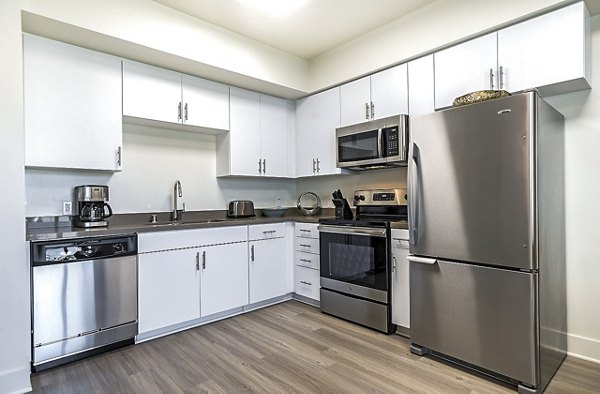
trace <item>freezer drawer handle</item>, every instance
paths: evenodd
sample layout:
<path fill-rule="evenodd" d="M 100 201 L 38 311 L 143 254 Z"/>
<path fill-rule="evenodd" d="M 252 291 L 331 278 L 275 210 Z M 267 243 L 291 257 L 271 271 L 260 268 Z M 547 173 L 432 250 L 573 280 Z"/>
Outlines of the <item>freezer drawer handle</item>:
<path fill-rule="evenodd" d="M 435 264 L 439 261 L 437 259 L 433 258 L 427 258 L 415 256 L 408 256 L 408 261 L 414 263 L 426 264 L 431 265 Z"/>

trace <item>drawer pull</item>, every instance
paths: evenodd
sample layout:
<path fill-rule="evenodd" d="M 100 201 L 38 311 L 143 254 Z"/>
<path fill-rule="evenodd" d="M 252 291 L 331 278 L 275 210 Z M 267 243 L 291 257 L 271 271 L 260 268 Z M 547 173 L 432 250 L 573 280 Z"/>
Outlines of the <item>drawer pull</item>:
<path fill-rule="evenodd" d="M 271 234 L 276 232 L 276 230 L 270 230 L 266 231 L 263 231 L 263 234 Z"/>
<path fill-rule="evenodd" d="M 298 246 L 309 248 L 311 248 L 311 245 L 307 244 L 301 244 Z"/>
<path fill-rule="evenodd" d="M 301 262 L 310 263 L 312 263 L 312 260 L 302 259 L 300 259 Z"/>
<path fill-rule="evenodd" d="M 300 283 L 310 286 L 312 286 L 312 283 L 304 281 L 300 281 Z"/>
<path fill-rule="evenodd" d="M 308 229 L 300 229 L 299 231 L 303 232 L 307 232 L 309 233 L 312 231 Z"/>

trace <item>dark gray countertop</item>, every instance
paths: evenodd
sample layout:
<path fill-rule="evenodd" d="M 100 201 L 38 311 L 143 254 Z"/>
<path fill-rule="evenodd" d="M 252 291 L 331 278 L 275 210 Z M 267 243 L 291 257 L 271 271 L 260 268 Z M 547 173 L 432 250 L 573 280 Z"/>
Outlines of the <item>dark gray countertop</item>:
<path fill-rule="evenodd" d="M 334 217 L 334 208 L 324 208 L 317 215 L 311 216 L 303 215 L 297 208 L 289 208 L 285 215 L 281 217 L 270 217 L 262 216 L 260 208 L 256 210 L 256 216 L 248 218 L 227 218 L 225 210 L 184 212 L 181 221 L 171 225 L 169 212 L 157 212 L 157 224 L 150 223 L 152 213 L 130 214 L 118 214 L 108 219 L 109 225 L 105 227 L 91 228 L 81 228 L 72 226 L 69 217 L 37 217 L 27 218 L 27 224 L 26 241 L 39 241 L 123 234 L 208 228 L 275 223 L 279 223 L 291 221 L 295 222 L 318 223 L 319 219 Z"/>

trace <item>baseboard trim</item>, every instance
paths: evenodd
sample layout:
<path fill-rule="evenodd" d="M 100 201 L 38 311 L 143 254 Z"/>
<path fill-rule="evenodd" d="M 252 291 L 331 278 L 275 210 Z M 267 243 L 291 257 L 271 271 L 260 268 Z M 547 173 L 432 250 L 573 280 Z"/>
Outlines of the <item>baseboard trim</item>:
<path fill-rule="evenodd" d="M 10 370 L 0 371 L 0 392 L 7 394 L 19 394 L 32 391 L 32 388 L 30 378 L 30 366 L 28 364 L 23 367 Z"/>
<path fill-rule="evenodd" d="M 567 355 L 582 359 L 588 361 L 600 364 L 600 340 L 585 337 L 572 334 L 567 334 L 567 338 L 568 344 L 567 348 L 568 350 Z"/>

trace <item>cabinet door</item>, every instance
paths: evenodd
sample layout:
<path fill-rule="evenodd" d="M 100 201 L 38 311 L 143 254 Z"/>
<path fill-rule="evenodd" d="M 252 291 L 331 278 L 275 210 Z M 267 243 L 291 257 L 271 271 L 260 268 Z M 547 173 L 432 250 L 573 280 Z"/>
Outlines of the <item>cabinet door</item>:
<path fill-rule="evenodd" d="M 218 83 L 186 75 L 182 75 L 183 108 L 183 113 L 184 123 L 189 125 L 215 129 L 229 130 L 229 86 Z"/>
<path fill-rule="evenodd" d="M 286 260 L 286 238 L 276 238 L 267 240 L 253 241 L 249 243 L 250 250 L 249 271 L 249 293 L 250 303 L 255 303 L 286 294 L 287 273 Z"/>
<path fill-rule="evenodd" d="M 497 32 L 492 33 L 435 53 L 435 105 L 437 109 L 451 106 L 455 98 L 474 91 L 489 89 L 496 89 L 497 49 Z M 490 73 L 494 74 L 491 79 Z"/>
<path fill-rule="evenodd" d="M 408 328 L 410 328 L 410 292 L 409 269 L 409 263 L 407 259 L 409 252 L 409 238 L 407 230 L 392 230 L 392 323 Z"/>
<path fill-rule="evenodd" d="M 367 121 L 371 119 L 371 110 L 370 106 L 371 100 L 371 86 L 370 77 L 366 77 L 340 86 L 340 112 L 341 126 L 351 125 Z"/>
<path fill-rule="evenodd" d="M 145 119 L 174 123 L 181 123 L 181 111 L 179 107 L 182 99 L 181 82 L 181 74 L 179 73 L 131 61 L 123 61 L 123 115 Z"/>
<path fill-rule="evenodd" d="M 248 247 L 246 242 L 202 248 L 200 252 L 201 270 L 201 317 L 243 306 L 248 304 Z"/>
<path fill-rule="evenodd" d="M 24 35 L 24 104 L 25 166 L 104 170 L 117 170 L 121 168 L 120 157 L 122 142 L 122 129 L 121 60 L 111 56 L 35 36 Z"/>
<path fill-rule="evenodd" d="M 500 87 L 510 91 L 518 91 L 530 88 L 538 88 L 562 82 L 581 83 L 580 89 L 589 88 L 589 84 L 585 81 L 586 71 L 586 22 L 589 17 L 585 4 L 581 2 L 570 6 L 512 26 L 498 31 L 498 64 L 503 70 L 502 80 L 504 85 Z M 562 91 L 551 92 L 557 94 Z"/>
<path fill-rule="evenodd" d="M 409 109 L 408 104 L 408 83 L 407 64 L 403 64 L 377 73 L 371 76 L 371 119 L 378 119 L 399 114 L 407 114 Z"/>
<path fill-rule="evenodd" d="M 198 250 L 177 250 L 144 254 L 138 255 L 139 297 L 139 330 L 140 334 L 179 323 L 192 320 L 200 317 L 200 275 L 198 261 Z"/>
<path fill-rule="evenodd" d="M 316 114 L 314 126 L 315 135 L 313 141 L 309 141 L 312 145 L 313 151 L 317 153 L 316 157 L 317 161 L 316 168 L 317 175 L 341 174 L 341 170 L 336 165 L 336 152 L 337 146 L 335 134 L 336 128 L 340 127 L 340 104 L 339 87 L 321 93 L 317 95 L 315 104 L 316 106 Z"/>
<path fill-rule="evenodd" d="M 316 161 L 314 167 L 312 162 L 316 160 L 316 149 L 314 141 L 315 132 L 314 125 L 317 116 L 316 111 L 316 106 L 317 100 L 315 96 L 309 96 L 296 102 L 296 177 L 311 176 L 315 174 L 316 166 Z"/>
<path fill-rule="evenodd" d="M 230 89 L 231 95 L 230 134 L 229 138 L 230 146 L 230 166 L 232 175 L 260 175 L 260 167 L 258 162 L 261 158 L 260 153 L 260 94 L 252 91 L 231 87 Z"/>
<path fill-rule="evenodd" d="M 260 95 L 260 157 L 264 160 L 263 175 L 274 176 L 288 176 L 288 156 L 287 152 L 289 127 L 288 122 L 289 106 L 292 104 L 287 100 L 265 95 Z"/>
<path fill-rule="evenodd" d="M 408 63 L 408 77 L 410 90 L 409 93 L 409 115 L 415 116 L 434 112 L 435 108 L 434 99 L 434 69 L 433 54 L 431 54 L 414 60 Z"/>

